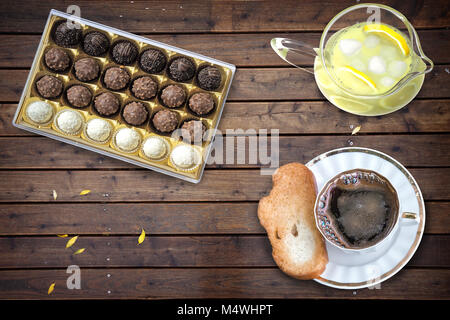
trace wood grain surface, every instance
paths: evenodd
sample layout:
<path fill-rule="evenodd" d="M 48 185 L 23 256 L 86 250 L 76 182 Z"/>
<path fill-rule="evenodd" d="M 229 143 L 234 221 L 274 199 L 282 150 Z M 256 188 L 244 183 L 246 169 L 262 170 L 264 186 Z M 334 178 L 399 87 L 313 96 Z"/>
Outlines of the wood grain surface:
<path fill-rule="evenodd" d="M 83 282 L 83 290 L 67 290 L 66 285 L 67 274 L 65 269 L 4 270 L 0 272 L 0 299 L 49 299 L 47 292 L 50 283 L 55 283 L 55 288 L 50 298 L 55 299 L 127 299 L 134 298 L 143 299 L 230 298 L 280 298 L 293 299 L 297 298 L 320 299 L 387 299 L 396 300 L 401 299 L 420 300 L 444 299 L 449 296 L 450 273 L 448 269 L 431 269 L 424 268 L 404 269 L 382 285 L 380 290 L 338 290 L 324 286 L 314 281 L 299 281 L 284 274 L 277 268 L 110 268 L 104 269 L 84 268 L 82 272 Z"/>
<path fill-rule="evenodd" d="M 318 46 L 323 28 L 340 11 L 355 1 L 244 1 L 77 1 L 82 17 L 228 62 L 238 67 L 219 127 L 225 134 L 227 129 L 279 130 L 280 164 L 296 161 L 304 163 L 324 152 L 338 147 L 353 146 L 374 148 L 391 155 L 407 167 L 419 184 L 425 200 L 426 214 L 425 234 L 415 255 L 399 273 L 381 284 L 382 290 L 336 290 L 312 281 L 299 281 L 286 276 L 274 265 L 269 241 L 257 218 L 258 201 L 271 190 L 271 176 L 260 175 L 261 162 L 207 165 L 201 184 L 194 185 L 15 128 L 11 123 L 50 9 L 66 10 L 71 1 L 0 1 L 0 183 L 0 299 L 114 299 L 261 298 L 450 300 L 450 294 L 450 70 L 450 1 L 381 1 L 403 13 L 417 29 L 424 52 L 435 62 L 435 68 L 426 78 L 418 97 L 402 110 L 383 117 L 361 117 L 346 113 L 332 106 L 320 93 L 311 75 L 288 66 L 271 50 L 269 42 L 272 37 L 287 37 L 301 40 L 313 46 Z M 82 290 L 66 290 L 67 265 L 79 265 L 82 270 Z M 62 234 L 79 237 L 74 246 L 65 249 L 67 238 L 56 237 Z M 297 62 L 312 69 L 312 58 L 303 57 Z M 143 227 L 147 234 L 145 241 L 138 246 L 137 239 Z M 56 285 L 53 294 L 47 295 L 48 287 L 54 281 Z M 352 129 L 358 125 L 362 127 L 358 135 L 351 135 Z M 80 190 L 91 189 L 89 194 L 80 197 Z M 82 254 L 73 255 L 78 248 L 86 248 Z M 235 152 L 246 152 L 233 146 Z"/>
<path fill-rule="evenodd" d="M 294 68 L 240 68 L 236 72 L 227 101 L 242 101 L 269 100 L 273 101 L 286 100 L 322 100 L 324 99 L 315 83 L 311 74 L 302 71 Z M 450 96 L 450 77 L 446 70 L 450 70 L 450 65 L 437 65 L 429 75 L 417 97 L 420 98 L 446 98 Z M 0 70 L 0 95 L 4 102 L 15 102 L 19 100 L 28 75 L 28 70 Z"/>

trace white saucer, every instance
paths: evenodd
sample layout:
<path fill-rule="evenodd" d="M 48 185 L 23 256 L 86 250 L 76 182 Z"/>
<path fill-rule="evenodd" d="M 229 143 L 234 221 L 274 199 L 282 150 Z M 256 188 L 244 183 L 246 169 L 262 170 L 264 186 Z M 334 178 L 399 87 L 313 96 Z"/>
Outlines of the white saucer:
<path fill-rule="evenodd" d="M 356 168 L 372 170 L 379 173 L 388 179 L 396 190 L 399 198 L 400 212 L 411 212 L 419 214 L 419 223 L 413 224 L 400 224 L 397 232 L 390 240 L 370 252 L 364 253 L 345 252 L 328 243 L 327 248 L 329 261 L 324 272 L 316 281 L 327 286 L 343 289 L 357 289 L 371 287 L 379 288 L 381 283 L 400 271 L 411 258 L 415 252 L 421 240 L 424 231 L 425 219 L 425 208 L 423 198 L 418 185 L 410 173 L 397 161 L 391 157 L 378 151 L 365 148 L 350 147 L 331 150 L 309 161 L 306 165 L 314 174 L 319 191 L 326 182 L 341 172 Z"/>

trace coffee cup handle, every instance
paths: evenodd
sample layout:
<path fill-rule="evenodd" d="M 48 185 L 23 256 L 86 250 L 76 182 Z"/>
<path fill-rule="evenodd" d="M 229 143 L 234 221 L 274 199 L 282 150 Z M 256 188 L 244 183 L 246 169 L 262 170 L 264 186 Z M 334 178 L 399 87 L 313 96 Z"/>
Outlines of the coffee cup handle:
<path fill-rule="evenodd" d="M 417 213 L 407 212 L 403 212 L 401 215 L 401 224 L 404 225 L 412 225 L 417 224 L 420 222 L 420 218 L 418 214 Z"/>

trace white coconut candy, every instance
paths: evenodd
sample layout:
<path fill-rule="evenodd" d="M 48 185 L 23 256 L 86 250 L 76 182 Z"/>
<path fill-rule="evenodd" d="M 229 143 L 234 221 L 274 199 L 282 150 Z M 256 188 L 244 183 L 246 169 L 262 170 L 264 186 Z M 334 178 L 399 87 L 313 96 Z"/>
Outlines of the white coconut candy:
<path fill-rule="evenodd" d="M 91 120 L 87 123 L 86 130 L 86 134 L 93 140 L 97 141 L 102 142 L 108 139 L 111 133 L 111 127 L 109 123 L 105 120 L 96 118 Z"/>
<path fill-rule="evenodd" d="M 51 118 L 53 114 L 53 110 L 50 104 L 47 103 L 43 101 L 34 101 L 27 106 L 26 113 L 28 118 L 37 123 L 47 123 Z"/>
<path fill-rule="evenodd" d="M 82 118 L 78 112 L 73 110 L 63 110 L 58 116 L 57 121 L 57 125 L 60 130 L 69 134 L 75 134 L 81 129 L 82 123 Z"/>
<path fill-rule="evenodd" d="M 135 149 L 136 149 L 140 142 L 140 136 L 135 130 L 128 128 L 121 128 L 117 133 L 115 137 L 115 142 L 118 148 L 119 148 L 125 151 L 131 151 Z"/>

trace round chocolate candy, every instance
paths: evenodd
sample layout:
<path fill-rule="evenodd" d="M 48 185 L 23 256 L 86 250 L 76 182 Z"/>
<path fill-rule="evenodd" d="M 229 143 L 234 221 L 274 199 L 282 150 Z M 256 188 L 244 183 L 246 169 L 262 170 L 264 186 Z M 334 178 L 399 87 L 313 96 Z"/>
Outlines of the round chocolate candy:
<path fill-rule="evenodd" d="M 161 98 L 163 104 L 168 107 L 173 108 L 179 107 L 185 102 L 186 98 L 186 93 L 184 89 L 179 85 L 169 85 L 162 90 L 160 98 Z"/>
<path fill-rule="evenodd" d="M 59 48 L 53 47 L 46 52 L 44 56 L 45 65 L 50 69 L 53 71 L 58 72 L 62 72 L 67 70 L 70 66 L 71 61 L 69 56 L 66 52 L 65 50 Z"/>
<path fill-rule="evenodd" d="M 68 102 L 73 106 L 79 108 L 83 108 L 89 105 L 91 101 L 92 97 L 92 93 L 89 89 L 82 85 L 74 85 L 67 89 L 67 90 L 66 94 Z"/>
<path fill-rule="evenodd" d="M 135 96 L 140 99 L 145 100 L 153 98 L 156 94 L 158 89 L 158 85 L 151 77 L 147 76 L 143 76 L 138 78 L 133 81 L 131 88 L 131 90 L 134 95 Z"/>
<path fill-rule="evenodd" d="M 201 122 L 203 121 L 195 120 L 191 120 L 183 123 L 182 128 L 181 126 L 183 139 L 190 142 L 199 142 L 203 141 L 203 137 L 206 130 L 206 126 Z"/>
<path fill-rule="evenodd" d="M 154 116 L 152 120 L 152 122 L 155 128 L 159 131 L 165 133 L 169 133 L 176 129 L 178 125 L 178 117 L 176 112 L 169 110 L 165 109 L 157 112 Z"/>
<path fill-rule="evenodd" d="M 112 67 L 108 69 L 107 69 L 104 76 L 104 83 L 107 88 L 113 90 L 120 90 L 125 88 L 128 84 L 130 80 L 130 77 L 128 73 L 125 69 L 118 67 Z"/>
<path fill-rule="evenodd" d="M 205 90 L 215 90 L 219 88 L 221 84 L 221 75 L 220 70 L 213 66 L 208 66 L 206 67 L 201 69 L 198 74 L 197 77 L 197 81 L 200 87 Z"/>
<path fill-rule="evenodd" d="M 193 111 L 196 114 L 201 116 L 207 114 L 212 111 L 215 105 L 213 97 L 208 93 L 207 93 L 199 92 L 201 93 L 197 93 L 193 94 L 189 100 L 189 109 Z"/>
<path fill-rule="evenodd" d="M 116 63 L 124 65 L 129 65 L 133 63 L 136 59 L 138 55 L 138 50 L 136 46 L 132 42 L 125 40 L 124 40 L 116 42 L 113 46 L 112 51 L 112 58 Z"/>
<path fill-rule="evenodd" d="M 107 52 L 109 48 L 109 41 L 107 37 L 103 33 L 95 31 L 89 33 L 84 37 L 83 44 L 83 51 L 92 56 L 100 56 Z"/>
<path fill-rule="evenodd" d="M 89 81 L 95 80 L 99 75 L 100 71 L 100 67 L 96 60 L 92 58 L 83 58 L 77 61 L 76 61 L 74 65 L 74 69 L 75 75 L 77 79 L 84 82 Z"/>
<path fill-rule="evenodd" d="M 36 86 L 37 90 L 42 97 L 47 98 L 55 98 L 59 96 L 62 92 L 63 88 L 63 84 L 60 80 L 53 76 L 49 75 L 46 75 L 42 77 L 36 82 Z"/>
<path fill-rule="evenodd" d="M 123 112 L 123 117 L 128 124 L 137 126 L 141 125 L 147 120 L 148 114 L 147 108 L 145 107 L 143 103 L 139 102 L 131 102 L 124 107 Z"/>
<path fill-rule="evenodd" d="M 144 51 L 141 55 L 139 62 L 140 63 L 140 67 L 146 72 L 154 74 L 156 73 L 160 73 L 165 67 L 167 63 L 167 59 L 165 55 L 159 50 L 155 49 L 149 49 Z"/>
<path fill-rule="evenodd" d="M 94 102 L 94 107 L 97 112 L 101 115 L 106 116 L 110 116 L 118 112 L 118 111 L 120 107 L 120 102 L 118 98 L 113 94 L 110 92 L 105 92 L 95 97 Z"/>
<path fill-rule="evenodd" d="M 53 35 L 53 39 L 57 45 L 64 47 L 71 47 L 75 46 L 80 42 L 82 34 L 81 28 L 79 24 L 68 21 L 62 21 L 57 24 L 54 30 Z"/>
<path fill-rule="evenodd" d="M 178 57 L 173 60 L 170 64 L 168 69 L 169 77 L 174 80 L 180 82 L 184 82 L 189 80 L 193 78 L 196 70 L 195 65 L 190 59 L 183 57 Z"/>

